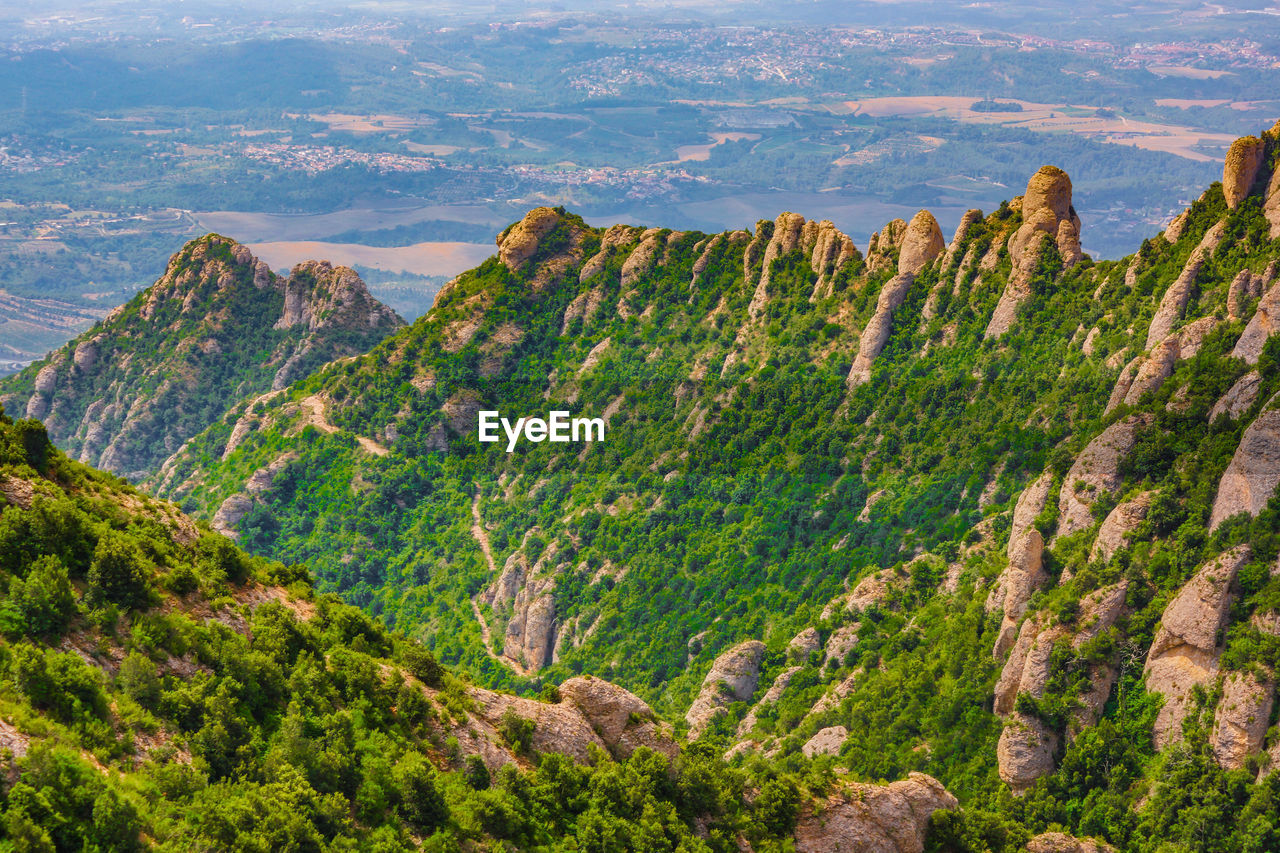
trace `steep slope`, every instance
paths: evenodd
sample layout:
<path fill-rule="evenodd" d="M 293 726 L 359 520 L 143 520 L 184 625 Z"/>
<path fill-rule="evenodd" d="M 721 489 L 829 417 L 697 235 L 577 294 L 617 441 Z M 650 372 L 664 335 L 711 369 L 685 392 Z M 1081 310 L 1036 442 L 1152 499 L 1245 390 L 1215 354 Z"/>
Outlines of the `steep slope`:
<path fill-rule="evenodd" d="M 282 388 L 330 360 L 363 352 L 404 324 L 392 311 L 374 300 L 353 270 L 316 261 L 298 265 L 287 280 L 278 277 L 243 246 L 215 234 L 191 242 L 172 258 L 165 273 L 155 284 L 64 348 L 15 376 L 0 380 L 0 404 L 44 421 L 54 439 L 82 461 L 140 481 L 154 474 L 160 464 L 186 440 L 219 419 L 233 400 Z"/>
<path fill-rule="evenodd" d="M 574 677 L 535 701 L 476 688 L 441 668 L 429 652 L 330 596 L 314 596 L 304 568 L 253 558 L 164 502 L 143 496 L 112 476 L 72 462 L 51 446 L 38 421 L 12 421 L 0 413 L 0 843 L 17 850 L 402 850 L 406 849 L 657 850 L 779 849 L 784 840 L 801 850 L 829 851 L 853 837 L 880 849 L 922 851 L 934 812 L 955 808 L 956 800 L 934 779 L 918 774 L 886 786 L 761 769 L 749 776 L 728 769 L 712 751 L 680 750 L 668 727 L 635 695 L 598 678 Z"/>
<path fill-rule="evenodd" d="M 1047 166 L 1031 178 L 1026 194 L 988 215 L 969 214 L 946 246 L 926 215 L 885 225 L 863 256 L 834 228 L 788 213 L 748 231 L 709 235 L 627 227 L 595 230 L 567 212 L 539 208 L 499 237 L 499 254 L 443 289 L 432 312 L 362 357 L 330 366 L 273 398 L 247 400 L 169 460 L 158 488 L 236 533 L 250 550 L 313 564 L 319 584 L 429 642 L 440 656 L 491 683 L 536 687 L 586 671 L 606 674 L 738 761 L 812 759 L 880 779 L 926 771 L 968 804 L 983 803 L 1039 833 L 1063 826 L 1138 850 L 1173 841 L 1200 849 L 1268 849 L 1279 844 L 1275 739 L 1267 736 L 1280 657 L 1276 414 L 1280 350 L 1269 315 L 1277 297 L 1277 130 L 1239 144 L 1218 183 L 1131 258 L 1101 264 L 1081 256 L 1068 176 Z M 477 441 L 480 411 L 518 420 L 560 410 L 607 422 L 603 442 Z"/>

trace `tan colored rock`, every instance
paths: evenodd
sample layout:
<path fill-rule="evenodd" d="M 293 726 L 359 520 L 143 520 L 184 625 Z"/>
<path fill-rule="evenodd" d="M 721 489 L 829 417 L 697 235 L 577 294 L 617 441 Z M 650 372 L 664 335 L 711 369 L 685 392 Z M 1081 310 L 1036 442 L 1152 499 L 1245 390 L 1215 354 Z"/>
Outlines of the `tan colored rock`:
<path fill-rule="evenodd" d="M 1058 536 L 1064 536 L 1090 526 L 1093 522 L 1091 506 L 1102 493 L 1112 494 L 1122 485 L 1118 469 L 1134 446 L 1138 430 L 1150 424 L 1151 416 L 1147 414 L 1137 414 L 1125 418 L 1113 424 L 1092 440 L 1081 453 L 1066 476 L 1060 492 Z"/>
<path fill-rule="evenodd" d="M 1223 682 L 1223 693 L 1216 710 L 1213 730 L 1210 734 L 1210 744 L 1217 762 L 1226 770 L 1242 769 L 1247 758 L 1261 751 L 1266 735 L 1275 691 L 1274 678 L 1259 681 L 1252 673 L 1230 672 Z"/>
<path fill-rule="evenodd" d="M 238 538 L 238 532 L 234 527 L 246 516 L 253 505 L 252 499 L 246 495 L 238 493 L 230 496 L 221 503 L 212 520 L 211 525 L 213 529 L 233 539 Z"/>
<path fill-rule="evenodd" d="M 958 802 L 936 779 L 921 773 L 910 773 L 908 779 L 884 786 L 843 781 L 818 809 L 808 803 L 802 807 L 794 832 L 795 850 L 800 853 L 923 853 L 930 818 L 934 811 L 957 808 Z"/>
<path fill-rule="evenodd" d="M 950 268 L 955 260 L 960 248 L 968 237 L 970 231 L 983 220 L 982 211 L 977 209 L 968 209 L 962 216 L 954 233 L 952 240 L 948 245 L 941 268 L 945 270 Z"/>
<path fill-rule="evenodd" d="M 1246 429 L 1231 461 L 1221 477 L 1210 518 L 1210 531 L 1214 530 L 1226 519 L 1243 511 L 1254 517 L 1265 507 L 1280 483 L 1280 409 L 1273 408 L 1263 412 Z"/>
<path fill-rule="evenodd" d="M 1246 136 L 1235 140 L 1229 148 L 1225 158 L 1222 182 L 1224 195 L 1229 209 L 1235 209 L 1248 194 L 1256 178 L 1265 156 L 1266 145 L 1263 139 L 1252 136 Z"/>
<path fill-rule="evenodd" d="M 701 690 L 686 714 L 686 720 L 690 727 L 689 740 L 696 740 L 715 717 L 722 715 L 731 703 L 749 700 L 755 692 L 766 647 L 760 641 L 746 641 L 735 646 L 717 657 L 702 684 Z"/>
<path fill-rule="evenodd" d="M 1276 332 L 1280 319 L 1280 285 L 1273 285 L 1262 296 L 1253 314 L 1232 351 L 1232 357 L 1241 358 L 1249 364 L 1256 364 L 1269 337 Z"/>
<path fill-rule="evenodd" d="M 1245 313 L 1245 305 L 1252 288 L 1253 275 L 1249 269 L 1243 269 L 1233 278 L 1228 287 L 1227 304 L 1227 314 L 1230 319 L 1242 319 Z"/>
<path fill-rule="evenodd" d="M 1193 290 L 1195 282 L 1205 262 L 1219 246 L 1225 233 L 1225 222 L 1220 221 L 1208 229 L 1185 263 L 1180 275 L 1165 291 L 1149 327 L 1145 348 L 1149 350 L 1170 335 L 1183 316 Z"/>
<path fill-rule="evenodd" d="M 702 250 L 692 268 L 693 277 L 690 285 L 696 284 L 699 279 L 709 265 L 710 260 L 714 253 L 724 241 L 724 234 L 717 234 L 706 242 Z"/>
<path fill-rule="evenodd" d="M 807 661 L 811 654 L 822 649 L 822 643 L 819 633 L 815 627 L 809 627 L 795 636 L 788 645 L 788 654 L 792 659 L 802 662 Z"/>
<path fill-rule="evenodd" d="M 1262 376 L 1256 369 L 1243 375 L 1228 391 L 1223 397 L 1216 402 L 1209 415 L 1210 424 L 1223 414 L 1233 420 L 1237 419 L 1255 403 L 1261 388 Z"/>
<path fill-rule="evenodd" d="M 1036 718 L 1015 711 L 1006 722 L 997 745 L 997 758 L 1000 778 L 1008 785 L 1016 797 L 1024 794 L 1036 780 L 1052 772 L 1055 766 L 1054 756 L 1058 746 L 1059 739 L 1057 734 L 1049 729 Z"/>
<path fill-rule="evenodd" d="M 848 655 L 858 645 L 858 631 L 862 625 L 859 621 L 836 629 L 828 639 L 825 647 L 826 663 L 827 668 L 836 668 L 844 665 L 844 661 Z"/>
<path fill-rule="evenodd" d="M 740 723 L 737 730 L 737 738 L 745 738 L 753 730 L 758 722 L 759 713 L 768 707 L 777 703 L 789 685 L 795 674 L 801 670 L 801 666 L 791 666 L 779 673 L 763 696 L 749 711 Z"/>
<path fill-rule="evenodd" d="M 863 331 L 860 339 L 859 350 L 847 378 L 849 385 L 856 386 L 870 380 L 873 363 L 888 341 L 891 331 L 894 312 L 902 305 L 915 278 L 913 273 L 900 273 L 884 284 L 879 295 L 876 309 Z"/>
<path fill-rule="evenodd" d="M 1104 842 L 1091 839 L 1079 839 L 1061 832 L 1047 832 L 1033 838 L 1026 846 L 1027 853 L 1116 853 L 1115 848 Z"/>
<path fill-rule="evenodd" d="M 1110 397 L 1106 411 L 1110 411 L 1122 402 L 1127 405 L 1136 405 L 1145 394 L 1156 392 L 1173 373 L 1179 361 L 1194 357 L 1205 339 L 1219 324 L 1215 317 L 1205 317 L 1185 326 L 1176 333 L 1171 333 L 1146 355 L 1138 357 L 1122 372 Z"/>
<path fill-rule="evenodd" d="M 480 729 L 494 745 L 501 743 L 500 729 L 503 716 L 510 712 L 534 723 L 530 746 L 538 753 L 556 752 L 568 756 L 578 763 L 585 764 L 591 760 L 590 746 L 606 749 L 607 745 L 594 731 L 588 721 L 574 704 L 566 702 L 552 704 L 473 687 L 466 691 L 474 706 L 470 727 Z M 503 755 L 483 755 L 487 765 L 510 763 L 510 757 Z M 463 753 L 480 751 L 463 746 Z"/>
<path fill-rule="evenodd" d="M 833 223 L 824 219 L 817 227 L 810 259 L 811 267 L 818 276 L 812 296 L 813 300 L 831 295 L 833 281 L 837 272 L 846 264 L 857 256 L 857 251 L 851 239 L 837 229 Z"/>
<path fill-rule="evenodd" d="M 749 316 L 754 320 L 760 313 L 769 300 L 768 289 L 771 278 L 773 261 L 801 247 L 806 222 L 803 216 L 790 212 L 784 212 L 778 216 L 774 224 L 773 233 L 764 251 L 760 278 L 748 310 Z"/>
<path fill-rule="evenodd" d="M 945 245 L 941 229 L 933 215 L 926 210 L 920 210 L 909 223 L 902 241 L 897 268 L 899 275 L 906 274 L 916 275 L 943 252 Z"/>
<path fill-rule="evenodd" d="M 1263 208 L 1264 214 L 1269 224 L 1269 236 L 1273 239 L 1280 237 L 1280 169 L 1276 169 L 1272 174 L 1265 192 Z"/>
<path fill-rule="evenodd" d="M 997 660 L 1001 659 L 1012 643 L 1016 635 L 1018 623 L 1024 614 L 1031 596 L 1049 580 L 1042 565 L 1043 540 L 1038 530 L 1033 528 L 1019 540 L 1021 548 L 1010 557 L 1008 566 L 1001 576 L 1004 598 L 1002 610 L 1002 620 L 993 654 Z"/>
<path fill-rule="evenodd" d="M 1167 605 L 1148 655 L 1144 671 L 1148 690 L 1162 694 L 1166 699 L 1158 714 L 1154 730 L 1154 737 L 1157 750 L 1181 738 L 1181 724 L 1187 713 L 1192 687 L 1209 683 L 1217 673 L 1220 651 L 1219 636 L 1225 625 L 1231 601 L 1231 588 L 1239 569 L 1251 556 L 1249 545 L 1241 545 L 1206 563 Z"/>
<path fill-rule="evenodd" d="M 672 758 L 678 754 L 678 746 L 668 725 L 659 722 L 649 705 L 630 692 L 607 681 L 589 676 L 570 678 L 559 687 L 561 697 L 576 706 L 611 753 L 620 760 L 627 758 L 642 745 Z"/>
<path fill-rule="evenodd" d="M 541 242 L 559 224 L 560 218 L 556 211 L 548 207 L 538 207 L 528 212 L 521 221 L 506 229 L 497 239 L 500 261 L 513 271 L 518 271 L 536 252 Z"/>
<path fill-rule="evenodd" d="M 579 274 L 579 281 L 584 282 L 603 271 L 609 260 L 618 249 L 633 241 L 641 233 L 642 229 L 631 226 L 617 224 L 608 228 L 602 236 L 599 250 L 583 264 Z"/>
<path fill-rule="evenodd" d="M 810 738 L 802 747 L 802 753 L 810 759 L 820 755 L 838 755 L 849 734 L 845 727 L 837 725 L 821 729 Z"/>
<path fill-rule="evenodd" d="M 1108 515 L 1101 526 L 1090 554 L 1090 560 L 1101 559 L 1107 562 L 1116 551 L 1127 545 L 1129 536 L 1146 518 L 1154 493 L 1150 491 L 1146 491 L 1116 506 Z"/>
<path fill-rule="evenodd" d="M 643 234 L 641 241 L 626 259 L 621 267 L 621 285 L 625 289 L 630 287 L 653 268 L 655 264 L 662 246 L 661 233 L 659 229 L 648 229 Z"/>
<path fill-rule="evenodd" d="M 1023 222 L 1007 242 L 1012 265 L 1011 275 L 984 334 L 986 338 L 1000 337 L 1011 328 L 1019 307 L 1031 295 L 1030 282 L 1047 240 L 1056 245 L 1066 266 L 1071 266 L 1083 257 L 1079 247 L 1080 221 L 1071 203 L 1072 187 L 1069 175 L 1055 166 L 1043 166 L 1030 180 L 1022 202 Z"/>
<path fill-rule="evenodd" d="M 1171 244 L 1177 243 L 1184 232 L 1189 218 L 1189 210 L 1185 210 L 1179 214 L 1168 224 L 1163 232 L 1164 239 Z"/>
<path fill-rule="evenodd" d="M 893 255 L 894 251 L 900 248 L 907 229 L 907 223 L 899 218 L 889 222 L 878 232 L 873 233 L 870 238 L 866 261 L 868 273 L 873 275 L 886 269 L 895 268 Z"/>

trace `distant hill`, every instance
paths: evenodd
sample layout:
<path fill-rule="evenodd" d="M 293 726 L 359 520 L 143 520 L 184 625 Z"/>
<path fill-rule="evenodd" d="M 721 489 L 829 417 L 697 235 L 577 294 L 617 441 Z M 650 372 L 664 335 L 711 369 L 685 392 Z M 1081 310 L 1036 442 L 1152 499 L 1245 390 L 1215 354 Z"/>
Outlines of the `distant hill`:
<path fill-rule="evenodd" d="M 363 352 L 404 323 L 396 314 L 373 298 L 353 270 L 316 261 L 298 265 L 287 280 L 274 274 L 243 246 L 216 234 L 187 243 L 156 283 L 57 352 L 16 375 L 0 379 L 0 400 L 7 408 L 44 421 L 53 437 L 78 459 L 137 480 L 144 480 L 187 439 L 219 419 L 234 400 L 279 389 L 330 360 Z"/>

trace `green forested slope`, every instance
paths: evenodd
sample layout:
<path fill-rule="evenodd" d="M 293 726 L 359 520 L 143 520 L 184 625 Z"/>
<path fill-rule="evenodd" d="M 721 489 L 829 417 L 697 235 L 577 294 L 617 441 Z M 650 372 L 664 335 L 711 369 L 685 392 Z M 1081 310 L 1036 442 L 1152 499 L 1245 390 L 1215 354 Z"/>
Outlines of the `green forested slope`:
<path fill-rule="evenodd" d="M 169 460 L 157 490 L 238 535 L 249 551 L 312 566 L 318 581 L 490 685 L 534 690 L 584 672 L 607 677 L 639 693 L 681 725 L 750 766 L 843 767 L 864 778 L 898 778 L 915 769 L 937 775 L 971 810 L 946 831 L 997 849 L 1000 822 L 1102 835 L 1125 849 L 1273 849 L 1280 841 L 1273 821 L 1276 634 L 1276 530 L 1278 343 L 1269 337 L 1275 304 L 1276 135 L 1237 144 L 1220 183 L 1132 258 L 1098 264 L 1080 256 L 1068 181 L 1043 169 L 1023 197 L 966 223 L 947 246 L 928 217 L 886 225 L 863 257 L 835 231 L 786 214 L 749 232 L 708 235 L 653 229 L 592 229 L 568 212 L 539 209 L 499 237 L 499 255 L 450 283 L 430 313 L 360 357 L 330 365 L 274 397 L 244 400 Z M 493 409 L 512 419 L 563 409 L 610 423 L 602 444 L 479 444 L 477 410 Z M 820 731 L 835 739 L 835 755 L 808 760 L 800 751 Z"/>

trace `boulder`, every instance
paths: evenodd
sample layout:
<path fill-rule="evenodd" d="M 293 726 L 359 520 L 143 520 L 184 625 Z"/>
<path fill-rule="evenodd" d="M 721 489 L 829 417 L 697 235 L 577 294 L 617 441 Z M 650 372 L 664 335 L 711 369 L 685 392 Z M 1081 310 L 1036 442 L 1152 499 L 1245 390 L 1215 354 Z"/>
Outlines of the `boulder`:
<path fill-rule="evenodd" d="M 513 271 L 518 271 L 536 252 L 541 242 L 556 226 L 560 220 L 559 214 L 550 207 L 538 207 L 528 212 L 521 221 L 511 226 L 498 236 L 499 260 Z"/>
<path fill-rule="evenodd" d="M 1210 531 L 1214 530 L 1225 520 L 1243 511 L 1254 517 L 1265 507 L 1280 483 L 1280 409 L 1264 410 L 1246 429 L 1231 461 L 1221 477 L 1210 518 Z"/>
<path fill-rule="evenodd" d="M 1229 148 L 1225 158 L 1222 182 L 1223 194 L 1229 209 L 1235 209 L 1248 194 L 1257 176 L 1265 155 L 1266 147 L 1264 140 L 1254 136 L 1248 136 L 1235 140 Z"/>
<path fill-rule="evenodd" d="M 1262 296 L 1253 314 L 1235 345 L 1231 354 L 1234 358 L 1240 358 L 1251 365 L 1256 364 L 1269 337 L 1274 334 L 1280 321 L 1280 285 L 1272 285 Z"/>
<path fill-rule="evenodd" d="M 1211 410 L 1208 419 L 1210 424 L 1223 414 L 1233 420 L 1237 419 L 1254 404 L 1260 391 L 1262 382 L 1262 375 L 1256 370 L 1252 370 L 1241 377 L 1222 398 L 1217 401 Z"/>
<path fill-rule="evenodd" d="M 906 274 L 916 275 L 943 252 L 945 245 L 941 229 L 933 215 L 926 210 L 920 210 L 909 223 L 902 241 L 897 268 L 899 275 Z"/>
<path fill-rule="evenodd" d="M 1066 476 L 1060 492 L 1058 536 L 1064 536 L 1090 526 L 1093 522 L 1091 506 L 1102 493 L 1112 494 L 1121 486 L 1119 467 L 1135 444 L 1138 431 L 1152 422 L 1149 414 L 1137 414 L 1125 418 L 1111 425 L 1091 441 L 1081 453 Z"/>
<path fill-rule="evenodd" d="M 837 725 L 821 729 L 810 738 L 802 747 L 802 753 L 809 758 L 813 758 L 819 755 L 838 755 L 842 746 L 849 736 L 846 727 Z"/>
<path fill-rule="evenodd" d="M 1166 606 L 1158 629 L 1148 654 L 1144 670 L 1148 690 L 1162 694 L 1166 700 L 1156 719 L 1154 737 L 1157 750 L 1181 738 L 1181 728 L 1193 686 L 1207 684 L 1216 675 L 1220 653 L 1219 636 L 1225 625 L 1232 597 L 1231 588 L 1239 569 L 1251 556 L 1249 545 L 1241 545 L 1206 563 Z"/>
<path fill-rule="evenodd" d="M 749 700 L 755 692 L 766 647 L 760 641 L 746 641 L 733 647 L 716 658 L 703 682 L 699 693 L 685 716 L 690 728 L 689 737 L 693 741 L 699 737 L 714 718 L 723 714 L 731 703 Z"/>
<path fill-rule="evenodd" d="M 836 790 L 818 806 L 806 804 L 802 807 L 794 831 L 795 851 L 802 853 L 923 853 L 930 817 L 935 811 L 956 808 L 959 802 L 933 777 L 919 773 L 910 773 L 908 779 L 885 785 L 840 781 Z"/>
<path fill-rule="evenodd" d="M 1247 758 L 1261 751 L 1266 735 L 1275 691 L 1274 679 L 1270 677 L 1260 681 L 1252 672 L 1230 672 L 1223 682 L 1223 693 L 1216 710 L 1214 726 L 1210 734 L 1210 742 L 1215 758 L 1224 769 L 1233 770 L 1242 768 Z"/>
<path fill-rule="evenodd" d="M 673 759 L 678 753 L 678 746 L 669 725 L 659 722 L 651 708 L 641 699 L 623 688 L 598 678 L 585 676 L 570 678 L 559 687 L 563 700 L 570 702 L 579 710 L 612 754 L 620 760 L 629 757 L 638 747 L 648 747 Z"/>

